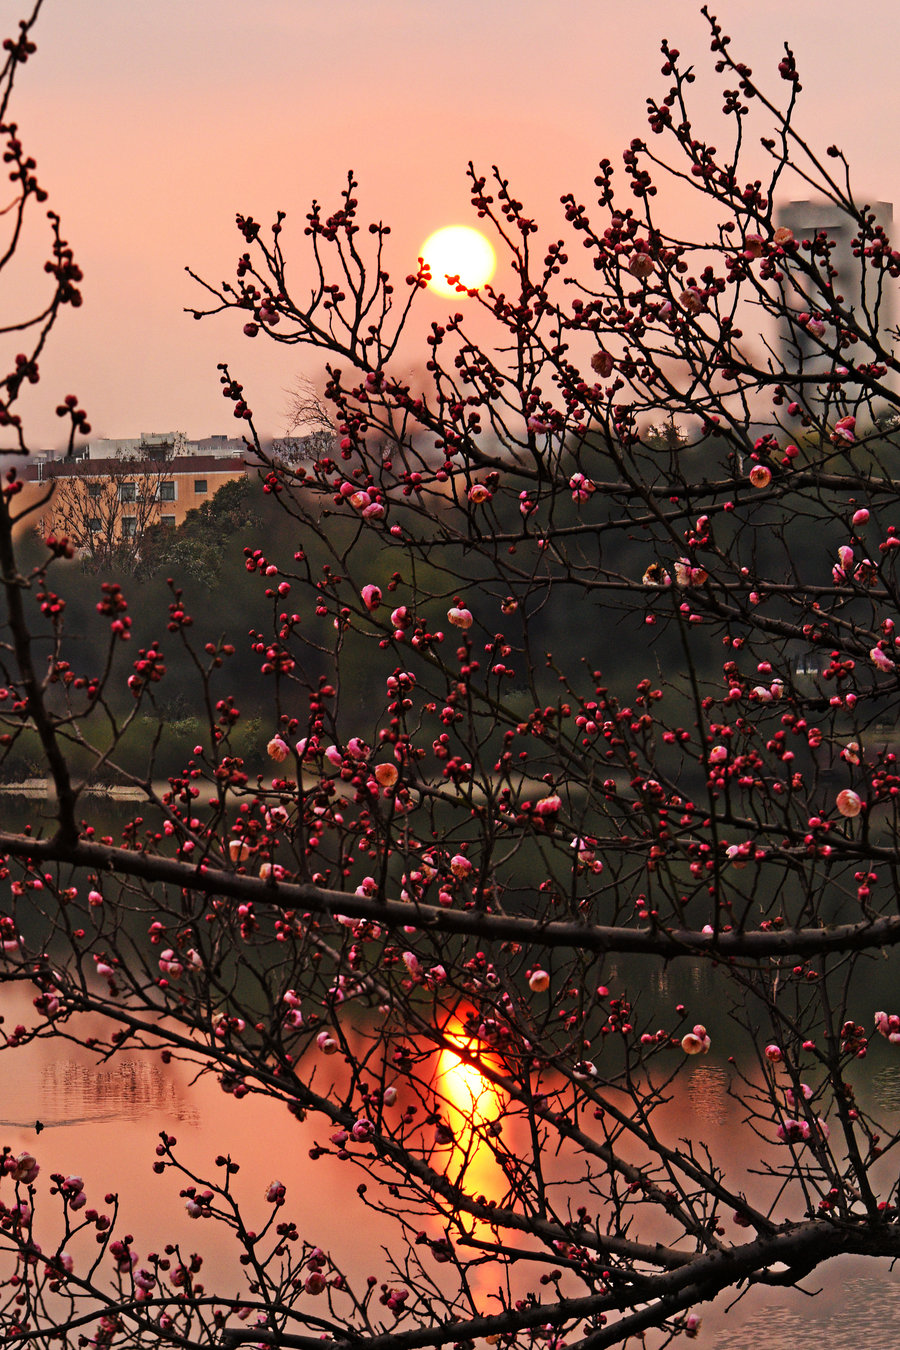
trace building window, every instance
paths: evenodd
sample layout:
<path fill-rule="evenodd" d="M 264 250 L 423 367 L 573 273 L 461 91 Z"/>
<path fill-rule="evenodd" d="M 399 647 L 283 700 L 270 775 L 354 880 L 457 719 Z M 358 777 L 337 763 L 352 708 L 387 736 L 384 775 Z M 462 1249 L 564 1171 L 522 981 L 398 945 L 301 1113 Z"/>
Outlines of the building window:
<path fill-rule="evenodd" d="M 160 519 L 162 526 L 175 528 L 176 523 L 176 517 L 172 515 L 163 514 Z"/>
<path fill-rule="evenodd" d="M 203 479 L 194 479 L 194 493 L 197 495 L 203 495 L 207 494 L 208 490 L 207 480 Z"/>
<path fill-rule="evenodd" d="M 176 486 L 174 481 L 166 481 L 159 484 L 158 497 L 160 501 L 172 502 L 176 500 Z"/>
<path fill-rule="evenodd" d="M 89 498 L 94 499 L 101 497 L 103 490 L 103 485 L 100 483 L 92 483 L 87 484 L 87 492 Z"/>
<path fill-rule="evenodd" d="M 136 502 L 136 484 L 132 481 L 127 481 L 119 484 L 118 493 L 119 502 Z"/>
<path fill-rule="evenodd" d="M 91 534 L 96 534 L 101 532 L 102 527 L 101 520 L 96 517 L 91 517 L 88 523 L 88 529 Z"/>
<path fill-rule="evenodd" d="M 137 527 L 137 519 L 134 517 L 124 517 L 122 521 L 122 532 L 123 538 L 129 539 L 136 537 Z"/>

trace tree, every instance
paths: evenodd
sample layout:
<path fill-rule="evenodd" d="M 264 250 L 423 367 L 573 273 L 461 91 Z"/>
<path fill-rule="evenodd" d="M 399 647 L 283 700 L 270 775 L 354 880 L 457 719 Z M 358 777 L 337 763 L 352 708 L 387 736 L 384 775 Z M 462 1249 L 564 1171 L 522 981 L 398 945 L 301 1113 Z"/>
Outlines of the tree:
<path fill-rule="evenodd" d="M 270 774 L 251 781 L 231 742 L 241 716 L 227 685 L 233 642 L 193 645 L 189 594 L 174 580 L 165 641 L 130 653 L 128 597 L 107 581 L 97 607 L 105 661 L 82 670 L 66 629 L 64 545 L 23 576 L 13 549 L 15 478 L 2 493 L 0 559 L 7 610 L 2 657 L 4 745 L 33 727 L 57 791 L 55 831 L 0 835 L 11 896 L 3 916 L 2 978 L 35 986 L 32 1021 L 2 1032 L 10 1050 L 38 1036 L 68 1036 L 108 1058 L 127 1048 L 190 1060 L 237 1099 L 259 1092 L 286 1104 L 285 1139 L 360 1168 L 360 1202 L 394 1222 L 396 1243 L 362 1282 L 297 1224 L 279 1180 L 267 1188 L 267 1220 L 251 1232 L 233 1196 L 234 1159 L 219 1157 L 214 1180 L 188 1173 L 165 1131 L 153 1166 L 182 1175 L 189 1215 L 231 1229 L 247 1285 L 201 1288 L 199 1258 L 145 1253 L 87 1200 L 81 1177 L 54 1174 L 47 1199 L 44 1151 L 6 1156 L 0 1241 L 7 1262 L 0 1324 L 8 1343 L 426 1347 L 541 1343 L 585 1349 L 696 1336 L 703 1303 L 754 1284 L 795 1285 L 832 1255 L 900 1256 L 894 1131 L 875 1120 L 860 1090 L 860 1060 L 900 1042 L 900 1018 L 882 998 L 897 961 L 897 608 L 894 354 L 884 318 L 900 258 L 867 206 L 856 203 L 839 149 L 820 159 L 793 127 L 799 77 L 789 48 L 778 66 L 788 97 L 779 109 L 708 15 L 716 69 L 725 76 L 730 150 L 716 150 L 690 126 L 690 69 L 663 43 L 668 93 L 647 105 L 654 138 L 626 150 L 624 189 L 601 160 L 597 210 L 564 197 L 566 222 L 585 268 L 569 271 L 569 243 L 544 242 L 504 177 L 470 171 L 474 208 L 508 254 L 516 290 L 460 293 L 459 310 L 430 331 L 427 387 L 412 389 L 390 367 L 428 272 L 422 263 L 398 288 L 385 271 L 383 224 L 362 231 L 353 176 L 332 213 L 313 203 L 305 228 L 318 280 L 311 295 L 294 296 L 287 280 L 281 214 L 269 234 L 244 215 L 235 283 L 207 287 L 204 314 L 236 310 L 246 334 L 323 351 L 339 444 L 308 465 L 265 459 L 242 386 L 223 366 L 222 389 L 263 461 L 265 488 L 297 525 L 293 557 L 246 549 L 247 584 L 259 587 L 259 619 L 250 639 L 271 692 Z M 126 756 L 113 696 L 125 678 L 137 708 L 165 685 L 165 645 L 191 653 L 205 734 L 163 793 Z M 722 1054 L 757 1162 L 735 1176 L 714 1137 L 673 1137 L 665 1106 L 696 1055 Z M 118 844 L 95 828 L 66 754 L 73 740 L 143 785 L 143 801 Z M 836 288 L 829 231 L 803 238 L 776 222 L 774 194 L 793 171 L 852 229 L 857 272 Z M 701 244 L 671 237 L 657 218 L 656 181 L 668 173 L 717 212 L 718 228 Z M 705 1008 L 650 997 L 650 973 L 665 963 L 715 967 L 726 994 Z M 768 175 L 744 183 L 753 112 L 764 120 Z M 7 49 L 2 115 L 39 6 Z M 468 1067 L 477 1087 L 462 1101 L 441 1071 L 447 1054 Z M 17 219 L 36 194 L 31 168 L 17 168 Z M 503 1181 L 486 1196 L 475 1163 L 489 1157 Z M 47 315 L 55 318 L 72 274 L 68 259 Z M 29 163 L 8 126 L 11 163 Z"/>

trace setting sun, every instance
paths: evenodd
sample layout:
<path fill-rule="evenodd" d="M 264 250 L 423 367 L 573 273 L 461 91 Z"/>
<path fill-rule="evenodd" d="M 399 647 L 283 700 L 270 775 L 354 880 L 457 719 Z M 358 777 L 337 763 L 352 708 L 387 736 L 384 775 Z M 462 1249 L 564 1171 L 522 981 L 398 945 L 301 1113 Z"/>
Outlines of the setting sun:
<path fill-rule="evenodd" d="M 440 229 L 430 236 L 422 247 L 421 256 L 430 267 L 432 275 L 430 288 L 443 297 L 457 297 L 460 293 L 454 284 L 450 286 L 445 278 L 458 276 L 462 284 L 470 289 L 479 288 L 491 279 L 495 269 L 496 257 L 493 247 L 483 234 L 468 226 L 454 225 Z"/>

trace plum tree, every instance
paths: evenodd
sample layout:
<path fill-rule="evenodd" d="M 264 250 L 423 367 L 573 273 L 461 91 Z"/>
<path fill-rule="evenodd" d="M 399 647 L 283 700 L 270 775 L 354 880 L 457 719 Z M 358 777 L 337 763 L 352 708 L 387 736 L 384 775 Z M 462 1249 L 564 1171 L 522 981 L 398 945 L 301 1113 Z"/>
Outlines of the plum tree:
<path fill-rule="evenodd" d="M 30 1021 L 1 1029 L 8 1054 L 38 1037 L 69 1037 L 104 1057 L 134 1053 L 188 1059 L 237 1100 L 257 1093 L 285 1104 L 285 1140 L 360 1170 L 359 1204 L 393 1222 L 394 1246 L 359 1257 L 357 1232 L 327 1254 L 293 1218 L 282 1181 L 268 1186 L 266 1224 L 251 1232 L 233 1192 L 234 1160 L 219 1156 L 214 1180 L 189 1172 L 166 1128 L 152 1166 L 180 1177 L 189 1216 L 230 1229 L 246 1284 L 200 1285 L 200 1257 L 147 1253 L 88 1199 L 81 1175 L 45 1174 L 52 1149 L 4 1153 L 1 1324 L 7 1344 L 370 1346 L 566 1345 L 578 1350 L 697 1337 L 703 1303 L 759 1284 L 794 1285 L 833 1255 L 900 1256 L 895 1125 L 875 1118 L 860 1061 L 896 1052 L 900 1017 L 889 1008 L 897 939 L 898 677 L 897 369 L 889 307 L 900 260 L 875 212 L 855 200 L 840 150 L 819 157 L 794 128 L 799 76 L 789 47 L 779 63 L 785 106 L 770 98 L 708 14 L 715 68 L 725 79 L 726 151 L 701 138 L 688 109 L 692 69 L 664 42 L 665 96 L 648 104 L 652 140 L 631 141 L 621 187 L 609 159 L 599 164 L 596 207 L 563 197 L 566 238 L 546 241 L 502 174 L 470 172 L 473 209 L 506 260 L 511 286 L 459 291 L 459 305 L 430 329 L 422 387 L 395 373 L 395 358 L 429 278 L 424 263 L 397 285 L 387 272 L 387 226 L 362 226 L 353 175 L 333 211 L 313 203 L 304 228 L 314 281 L 310 294 L 291 290 L 283 215 L 268 230 L 244 215 L 235 281 L 206 288 L 197 316 L 233 311 L 246 334 L 323 353 L 334 433 L 308 462 L 263 453 L 243 385 L 223 365 L 222 390 L 258 455 L 265 489 L 295 526 L 291 550 L 264 538 L 244 556 L 259 616 L 248 638 L 269 691 L 268 773 L 251 774 L 232 743 L 241 719 L 228 668 L 241 634 L 195 642 L 189 588 L 173 577 L 165 638 L 133 652 L 130 600 L 114 579 L 98 590 L 95 645 L 87 658 L 66 628 L 67 541 L 53 538 L 30 571 L 18 564 L 15 459 L 0 504 L 0 564 L 5 602 L 0 717 L 8 753 L 25 732 L 39 739 L 56 800 L 54 826 L 0 834 L 5 880 L 0 978 L 35 988 Z M 129 720 L 159 699 L 172 647 L 190 653 L 204 732 L 163 787 L 128 753 Z M 668 1107 L 704 1054 L 719 1062 L 740 1116 L 738 1153 L 702 1124 L 684 1138 Z M 78 269 L 51 216 L 53 298 L 31 326 L 35 344 L 4 379 L 3 419 L 20 454 L 29 450 L 14 404 L 63 303 L 74 303 Z M 1 108 L 20 224 L 41 190 L 5 108 L 39 5 L 7 48 Z M 702 241 L 673 237 L 658 218 L 657 185 L 668 174 L 718 215 Z M 91 818 L 90 774 L 114 768 L 142 800 L 117 839 Z M 834 209 L 835 225 L 804 234 L 778 221 L 776 192 L 793 171 Z M 669 972 L 715 972 L 712 982 L 679 996 Z M 852 272 L 837 273 L 838 234 L 850 233 Z M 86 416 L 72 397 L 59 404 L 76 437 Z M 768 172 L 745 182 L 744 157 L 763 152 Z M 468 1073 L 468 1095 L 450 1086 L 446 1057 Z M 93 758 L 85 777 L 71 771 L 71 746 Z"/>

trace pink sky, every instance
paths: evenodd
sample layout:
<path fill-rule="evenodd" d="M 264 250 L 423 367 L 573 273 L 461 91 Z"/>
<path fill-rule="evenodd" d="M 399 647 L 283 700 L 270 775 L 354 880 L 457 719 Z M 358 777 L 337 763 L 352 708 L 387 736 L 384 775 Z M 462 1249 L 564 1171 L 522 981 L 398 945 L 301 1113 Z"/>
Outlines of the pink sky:
<path fill-rule="evenodd" d="M 196 324 L 181 311 L 199 298 L 185 264 L 217 281 L 231 276 L 242 245 L 233 224 L 237 210 L 269 223 L 277 207 L 288 211 L 287 246 L 299 279 L 304 275 L 303 217 L 313 196 L 332 203 L 352 165 L 365 218 L 382 218 L 394 225 L 392 269 L 401 279 L 412 268 L 423 238 L 443 224 L 471 219 L 464 170 L 470 157 L 484 173 L 497 162 L 550 240 L 564 233 L 558 197 L 568 189 L 590 204 L 596 161 L 606 155 L 617 164 L 630 137 L 647 134 L 643 100 L 665 93 L 658 48 L 664 34 L 704 72 L 696 87 L 700 134 L 723 146 L 719 77 L 711 73 L 707 32 L 697 5 L 674 0 L 544 0 L 381 0 L 157 0 L 143 5 L 117 0 L 47 0 L 36 33 L 38 54 L 22 73 L 13 113 L 85 273 L 83 309 L 65 313 L 26 409 L 34 446 L 58 444 L 60 425 L 52 411 L 62 394 L 78 393 L 97 435 L 132 436 L 143 430 L 183 429 L 192 438 L 237 428 L 219 394 L 216 362 L 228 359 L 245 386 L 262 434 L 281 434 L 295 377 L 321 373 L 321 357 L 242 338 L 232 315 Z M 804 86 L 799 124 L 819 148 L 837 140 L 854 166 L 858 195 L 900 201 L 893 137 L 900 115 L 893 42 L 880 40 L 843 0 L 758 0 L 750 5 L 724 0 L 716 8 L 737 53 L 778 99 L 787 90 L 775 71 L 785 37 L 795 46 Z M 447 312 L 447 303 L 428 294 L 421 303 L 422 323 Z M 21 11 L 17 0 L 0 0 L 2 28 L 10 32 Z M 23 285 L 33 289 L 44 251 L 40 256 Z M 687 229 L 682 204 L 674 202 L 674 221 Z"/>

